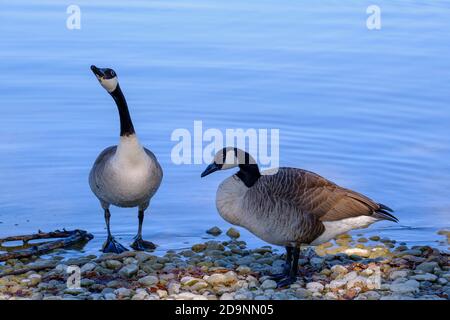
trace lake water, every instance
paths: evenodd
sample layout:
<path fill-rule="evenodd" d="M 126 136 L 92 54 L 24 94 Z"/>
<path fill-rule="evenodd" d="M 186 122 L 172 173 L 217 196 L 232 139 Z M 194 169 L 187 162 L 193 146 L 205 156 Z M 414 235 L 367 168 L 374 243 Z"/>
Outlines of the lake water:
<path fill-rule="evenodd" d="M 380 222 L 363 231 L 365 235 L 379 234 L 410 244 L 430 244 L 449 249 L 435 231 L 450 226 L 450 3 L 446 1 L 376 1 L 381 10 L 381 30 L 368 30 L 366 9 L 373 1 L 250 1 L 129 1 L 115 4 L 104 1 L 75 1 L 81 10 L 81 30 L 66 29 L 66 9 L 70 2 L 42 1 L 12 1 L 2 4 L 0 14 L 0 89 L 1 105 L 0 152 L 0 236 L 12 235 L 63 228 L 81 228 L 93 233 L 95 237 L 85 248 L 86 252 L 97 253 L 106 236 L 102 211 L 86 180 L 92 164 L 101 149 L 118 142 L 119 125 L 116 108 L 112 100 L 96 81 L 89 68 L 91 64 L 112 67 L 117 71 L 141 142 L 156 154 L 164 170 L 163 184 L 153 199 L 144 223 L 144 238 L 158 243 L 160 251 L 187 247 L 209 236 L 204 231 L 215 225 L 225 229 L 230 226 L 217 215 L 214 198 L 217 186 L 232 171 L 220 172 L 200 180 L 200 174 L 206 165 L 175 165 L 169 156 L 175 143 L 169 139 L 174 129 L 181 128 L 193 129 L 194 120 L 203 121 L 203 128 L 274 128 L 280 130 L 280 164 L 314 171 L 341 185 L 358 191 L 393 208 L 401 223 Z M 127 246 L 137 230 L 137 210 L 112 208 L 112 231 Z M 254 247 L 263 243 L 240 228 L 244 239 Z"/>

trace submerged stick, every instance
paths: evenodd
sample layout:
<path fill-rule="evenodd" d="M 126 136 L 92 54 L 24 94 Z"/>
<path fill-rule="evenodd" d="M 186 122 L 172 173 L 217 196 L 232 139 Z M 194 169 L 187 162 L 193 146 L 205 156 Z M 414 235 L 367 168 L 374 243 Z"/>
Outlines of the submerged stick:
<path fill-rule="evenodd" d="M 0 255 L 0 262 L 12 259 L 28 258 L 32 256 L 44 254 L 56 249 L 69 247 L 92 239 L 93 235 L 83 230 L 76 229 L 76 230 L 69 231 L 63 230 L 64 231 L 57 230 L 53 232 L 46 233 L 42 232 L 35 234 L 28 235 L 14 236 L 4 238 L 0 238 L 0 245 L 6 242 L 13 241 L 23 241 L 24 245 L 27 245 L 30 240 L 61 238 L 57 240 L 49 241 L 31 246 L 25 249 L 13 250 Z"/>

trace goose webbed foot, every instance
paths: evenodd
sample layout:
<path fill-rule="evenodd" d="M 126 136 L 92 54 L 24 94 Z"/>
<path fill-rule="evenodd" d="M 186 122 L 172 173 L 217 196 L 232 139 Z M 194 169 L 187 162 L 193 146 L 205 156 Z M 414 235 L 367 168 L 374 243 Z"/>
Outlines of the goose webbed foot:
<path fill-rule="evenodd" d="M 278 281 L 284 279 L 288 277 L 290 273 L 290 268 L 291 268 L 290 264 L 286 263 L 283 268 L 283 272 L 281 273 L 276 274 L 272 274 L 270 277 L 271 280 Z"/>
<path fill-rule="evenodd" d="M 134 241 L 131 245 L 131 249 L 132 248 L 137 251 L 143 251 L 154 250 L 156 247 L 157 246 L 153 243 L 149 241 L 143 240 L 142 237 L 136 237 Z"/>
<path fill-rule="evenodd" d="M 114 237 L 110 236 L 109 236 L 103 246 L 103 253 L 114 253 L 118 254 L 124 252 L 129 250 L 126 248 L 114 239 Z"/>
<path fill-rule="evenodd" d="M 296 276 L 290 276 L 286 277 L 277 282 L 277 288 L 283 288 L 289 286 L 294 283 L 296 282 L 297 278 Z"/>
<path fill-rule="evenodd" d="M 293 251 L 293 247 L 287 246 L 285 247 L 286 251 L 286 258 L 285 262 L 283 266 L 283 271 L 280 273 L 271 275 L 270 278 L 271 280 L 278 281 L 286 278 L 289 277 L 291 271 L 292 263 Z"/>
<path fill-rule="evenodd" d="M 299 247 L 286 247 L 286 261 L 284 267 L 283 273 L 274 275 L 272 275 L 271 279 L 277 281 L 277 288 L 281 288 L 289 286 L 296 282 L 297 278 L 298 268 L 298 263 L 300 251 Z"/>

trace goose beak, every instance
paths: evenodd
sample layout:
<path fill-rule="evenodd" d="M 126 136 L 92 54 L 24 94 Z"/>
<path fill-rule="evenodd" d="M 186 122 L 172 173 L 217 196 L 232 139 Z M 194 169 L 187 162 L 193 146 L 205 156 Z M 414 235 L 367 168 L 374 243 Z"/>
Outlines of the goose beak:
<path fill-rule="evenodd" d="M 104 77 L 104 71 L 103 73 L 102 69 L 98 68 L 94 65 L 91 65 L 91 69 L 93 73 L 98 77 L 96 78 L 100 78 Z"/>
<path fill-rule="evenodd" d="M 220 170 L 220 167 L 215 163 L 211 163 L 211 164 L 207 166 L 207 167 L 203 172 L 201 175 L 202 178 L 216 171 Z"/>

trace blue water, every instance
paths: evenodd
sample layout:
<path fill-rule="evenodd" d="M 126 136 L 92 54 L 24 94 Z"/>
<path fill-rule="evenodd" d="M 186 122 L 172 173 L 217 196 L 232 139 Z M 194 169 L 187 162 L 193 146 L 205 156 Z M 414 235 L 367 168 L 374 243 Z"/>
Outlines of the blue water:
<path fill-rule="evenodd" d="M 448 247 L 435 232 L 450 225 L 450 1 L 376 1 L 381 9 L 381 30 L 368 30 L 366 9 L 373 1 L 209 1 L 130 1 L 119 3 L 104 1 L 76 1 L 81 9 L 81 30 L 66 29 L 68 1 L 2 1 L 0 13 L 0 95 L 1 101 L 0 152 L 0 236 L 67 228 L 82 228 L 96 235 L 84 250 L 96 254 L 105 238 L 103 214 L 87 183 L 87 177 L 93 161 L 102 149 L 118 142 L 118 116 L 113 101 L 98 84 L 89 68 L 91 64 L 113 67 L 118 74 L 141 142 L 156 154 L 164 170 L 163 184 L 152 201 L 144 226 L 144 237 L 157 243 L 160 250 L 186 247 L 206 237 L 205 230 L 214 225 L 229 227 L 217 214 L 214 201 L 216 188 L 231 172 L 220 172 L 203 179 L 198 176 L 207 164 L 176 166 L 169 156 L 175 143 L 169 139 L 176 128 L 193 129 L 193 120 L 202 120 L 204 128 L 274 128 L 280 130 L 280 164 L 314 171 L 343 186 L 354 189 L 394 208 L 400 224 L 381 222 L 362 232 L 367 235 L 378 234 L 411 244 L 424 243 Z M 137 210 L 112 208 L 112 231 L 125 244 L 130 244 L 137 228 Z M 240 228 L 245 240 L 255 247 L 262 242 Z"/>

